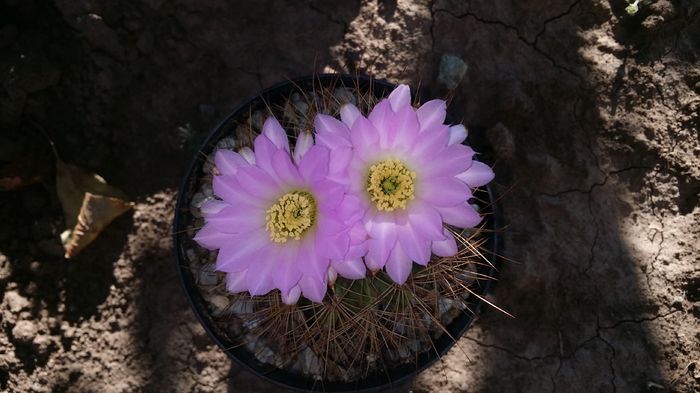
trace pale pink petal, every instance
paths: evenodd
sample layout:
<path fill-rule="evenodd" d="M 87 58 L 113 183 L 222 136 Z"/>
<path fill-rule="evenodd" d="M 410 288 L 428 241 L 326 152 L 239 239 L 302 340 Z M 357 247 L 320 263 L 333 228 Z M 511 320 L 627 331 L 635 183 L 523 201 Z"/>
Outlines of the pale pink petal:
<path fill-rule="evenodd" d="M 470 147 L 463 145 L 453 145 L 446 148 L 439 153 L 439 156 L 424 164 L 424 168 L 421 168 L 421 173 L 425 176 L 429 177 L 454 176 L 464 171 L 471 166 L 474 152 Z"/>
<path fill-rule="evenodd" d="M 434 125 L 441 125 L 444 123 L 446 115 L 446 102 L 443 100 L 436 99 L 427 102 L 422 105 L 415 111 L 420 125 L 420 131 L 423 131 Z"/>
<path fill-rule="evenodd" d="M 235 271 L 240 271 L 248 267 L 251 262 L 252 257 L 261 249 L 265 249 L 270 243 L 269 236 L 264 229 L 260 229 L 237 237 L 232 237 L 230 241 L 221 248 L 217 257 L 216 265 L 216 269 L 220 271 L 230 272 Z M 260 261 L 254 261 L 257 263 Z"/>
<path fill-rule="evenodd" d="M 288 292 L 282 292 L 281 295 L 281 299 L 283 303 L 289 305 L 293 305 L 297 303 L 299 298 L 300 298 L 301 293 L 301 289 L 299 285 L 295 285 L 295 286 L 291 288 Z"/>
<path fill-rule="evenodd" d="M 396 112 L 402 107 L 411 105 L 411 94 L 410 89 L 406 84 L 401 84 L 392 91 L 388 97 L 388 99 L 391 104 L 392 109 Z"/>
<path fill-rule="evenodd" d="M 344 194 L 341 202 L 336 210 L 338 217 L 346 224 L 350 223 L 354 223 L 362 217 L 364 213 L 363 207 L 358 197 L 354 195 L 348 194 Z"/>
<path fill-rule="evenodd" d="M 466 140 L 467 136 L 467 129 L 461 124 L 457 124 L 459 125 L 454 125 L 449 128 L 450 139 L 449 140 L 448 145 L 460 144 Z"/>
<path fill-rule="evenodd" d="M 342 122 L 346 124 L 348 128 L 352 127 L 355 121 L 361 114 L 359 110 L 355 105 L 349 103 L 344 105 L 340 109 L 340 115 Z"/>
<path fill-rule="evenodd" d="M 279 186 L 267 172 L 255 166 L 250 166 L 246 167 L 241 167 L 237 174 L 237 178 L 241 187 L 253 197 L 263 199 L 268 201 L 276 199 L 280 195 L 280 190 Z M 273 169 L 271 166 L 270 171 L 271 173 Z"/>
<path fill-rule="evenodd" d="M 242 188 L 236 176 L 228 175 L 223 175 L 221 176 L 215 176 L 213 180 L 213 191 L 215 195 L 223 199 L 227 203 L 231 205 L 244 204 L 259 207 L 266 207 L 267 201 L 259 198 L 255 198 Z"/>
<path fill-rule="evenodd" d="M 300 245 L 297 258 L 298 268 L 302 273 L 304 277 L 311 277 L 318 279 L 325 277 L 330 262 L 329 258 L 319 255 L 315 248 L 314 239 L 304 239 L 304 242 Z"/>
<path fill-rule="evenodd" d="M 226 276 L 226 287 L 229 292 L 234 293 L 238 293 L 247 291 L 247 284 L 245 279 L 247 270 L 239 272 L 229 273 Z"/>
<path fill-rule="evenodd" d="M 319 303 L 323 302 L 327 289 L 327 285 L 325 276 L 322 280 L 306 276 L 305 276 L 298 282 L 304 297 L 315 302 Z"/>
<path fill-rule="evenodd" d="M 355 121 L 352 127 L 351 134 L 351 138 L 353 146 L 357 151 L 362 152 L 364 148 L 368 151 L 377 149 L 377 145 L 379 141 L 379 136 L 378 132 L 371 122 L 362 116 L 360 116 Z"/>
<path fill-rule="evenodd" d="M 356 244 L 351 244 L 348 249 L 348 251 L 346 255 L 346 259 L 362 258 L 363 257 L 367 254 L 367 241 L 363 241 L 363 242 Z"/>
<path fill-rule="evenodd" d="M 308 182 L 312 182 L 321 180 L 328 174 L 329 151 L 325 148 L 317 145 L 311 147 L 307 153 L 302 159 L 299 165 L 299 171 L 303 179 Z"/>
<path fill-rule="evenodd" d="M 316 133 L 319 134 L 328 133 L 346 137 L 349 132 L 349 129 L 347 125 L 333 117 L 323 114 L 317 114 L 314 120 L 314 125 Z"/>
<path fill-rule="evenodd" d="M 415 160 L 421 164 L 427 164 L 434 160 L 448 146 L 449 136 L 448 127 L 443 125 L 443 126 L 433 128 L 421 134 L 420 140 L 416 142 L 411 150 L 411 155 Z"/>
<path fill-rule="evenodd" d="M 421 265 L 425 266 L 430 259 L 430 249 L 431 245 L 429 240 L 422 237 L 416 233 L 410 225 L 407 225 L 400 228 L 398 232 L 398 244 L 395 248 L 400 244 L 400 247 L 410 259 Z"/>
<path fill-rule="evenodd" d="M 439 211 L 444 221 L 448 224 L 463 228 L 472 228 L 477 226 L 481 222 L 482 218 L 468 203 L 462 203 L 455 206 L 438 208 Z"/>
<path fill-rule="evenodd" d="M 396 134 L 391 143 L 390 147 L 397 147 L 404 151 L 411 149 L 418 139 L 419 128 L 420 130 L 418 119 L 415 112 L 412 107 L 406 106 L 399 109 L 391 123 L 391 124 L 396 130 Z"/>
<path fill-rule="evenodd" d="M 398 131 L 396 124 L 398 119 L 395 115 L 391 108 L 391 103 L 387 100 L 381 100 L 372 110 L 367 117 L 377 131 L 379 138 L 379 146 L 382 148 L 387 148 L 391 147 Z"/>
<path fill-rule="evenodd" d="M 351 258 L 353 259 L 331 261 L 331 265 L 339 275 L 347 279 L 356 280 L 364 278 L 366 273 L 366 268 L 361 258 Z"/>
<path fill-rule="evenodd" d="M 401 246 L 397 244 L 393 249 L 391 254 L 385 266 L 387 274 L 391 277 L 394 282 L 401 285 L 405 283 L 411 272 L 413 263 L 410 257 L 402 250 Z"/>
<path fill-rule="evenodd" d="M 420 191 L 420 199 L 426 201 L 436 207 L 450 207 L 464 202 L 471 197 L 471 193 L 467 185 L 454 177 L 441 177 L 428 180 L 425 185 L 426 190 Z"/>
<path fill-rule="evenodd" d="M 338 273 L 337 272 L 333 267 L 332 265 L 328 267 L 328 271 L 327 275 L 328 279 L 328 283 L 331 287 L 332 286 L 336 283 Z"/>
<path fill-rule="evenodd" d="M 298 165 L 301 161 L 302 157 L 306 154 L 313 144 L 314 140 L 312 134 L 308 132 L 301 132 L 297 137 L 296 143 L 294 151 L 294 162 Z"/>
<path fill-rule="evenodd" d="M 443 237 L 443 221 L 441 215 L 436 209 L 429 205 L 420 201 L 417 201 L 411 205 L 406 214 L 408 222 L 416 233 L 425 238 L 431 240 L 441 240 Z"/>
<path fill-rule="evenodd" d="M 216 229 L 213 225 L 209 224 L 205 224 L 197 233 L 193 239 L 201 246 L 207 249 L 211 250 L 215 250 L 220 248 L 231 240 L 232 236 L 228 234 L 223 233 Z"/>
<path fill-rule="evenodd" d="M 239 154 L 235 152 L 229 150 L 223 149 L 218 149 L 215 155 L 215 164 L 217 169 L 221 174 L 228 175 L 235 175 L 237 171 L 237 168 L 243 165 L 249 165 L 247 161 Z"/>
<path fill-rule="evenodd" d="M 249 164 L 254 165 L 255 163 L 255 156 L 253 150 L 248 147 L 244 147 L 239 150 L 239 153 Z"/>
<path fill-rule="evenodd" d="M 297 284 L 302 275 L 302 274 L 298 267 L 302 262 L 298 260 L 298 247 L 289 246 L 291 247 L 282 247 L 276 252 L 271 254 L 271 258 L 275 263 L 273 275 L 273 281 L 276 287 L 282 291 L 283 293 L 289 291 L 293 286 Z"/>
<path fill-rule="evenodd" d="M 397 226 L 392 222 L 381 222 L 375 222 L 371 225 L 369 234 L 370 238 L 367 243 L 368 249 L 366 260 L 369 260 L 372 266 L 368 265 L 370 269 L 383 267 L 393 247 L 395 246 L 397 238 Z"/>
<path fill-rule="evenodd" d="M 271 116 L 267 118 L 263 125 L 262 131 L 262 135 L 264 135 L 279 149 L 285 150 L 288 154 L 290 151 L 289 141 L 286 133 L 280 124 L 277 119 Z"/>
<path fill-rule="evenodd" d="M 219 200 L 213 199 L 215 200 L 208 200 L 202 204 L 200 210 L 202 214 L 205 218 L 219 212 L 230 205 L 229 203 Z"/>
<path fill-rule="evenodd" d="M 316 252 L 321 256 L 331 259 L 341 259 L 345 257 L 349 246 L 350 240 L 347 233 L 343 232 L 334 236 L 316 236 L 315 242 Z"/>
<path fill-rule="evenodd" d="M 329 179 L 344 184 L 348 184 L 348 174 L 349 166 L 353 156 L 353 149 L 349 146 L 344 148 L 340 148 L 332 149 L 332 157 L 329 162 Z"/>
<path fill-rule="evenodd" d="M 251 295 L 254 296 L 263 295 L 271 291 L 275 286 L 272 278 L 275 267 L 274 261 L 256 261 L 254 270 L 253 268 L 248 269 L 246 276 L 246 284 Z"/>
<path fill-rule="evenodd" d="M 335 149 L 344 148 L 349 148 L 352 146 L 349 139 L 349 136 L 333 133 L 326 132 L 317 134 L 316 137 L 318 144 L 326 147 L 335 153 Z"/>
<path fill-rule="evenodd" d="M 317 232 L 323 234 L 327 236 L 333 236 L 341 233 L 345 231 L 347 227 L 344 222 L 331 211 L 320 211 L 317 218 L 317 224 L 318 228 Z"/>
<path fill-rule="evenodd" d="M 272 141 L 265 135 L 261 134 L 256 137 L 254 141 L 254 152 L 256 165 L 264 170 L 268 172 L 272 172 L 272 161 L 275 153 L 280 149 L 276 147 Z"/>
<path fill-rule="evenodd" d="M 249 205 L 239 205 L 229 205 L 217 213 L 211 215 L 206 218 L 207 225 L 212 225 L 218 230 L 224 233 L 235 234 L 245 233 L 251 231 L 261 228 L 265 225 L 265 211 L 261 209 L 250 208 Z"/>
<path fill-rule="evenodd" d="M 451 232 L 446 229 L 444 230 L 445 240 L 435 241 L 432 242 L 432 252 L 436 255 L 442 257 L 448 257 L 456 255 L 458 251 L 458 248 L 454 237 Z"/>
<path fill-rule="evenodd" d="M 492 169 L 487 165 L 481 162 L 477 161 L 473 161 L 471 166 L 465 171 L 457 175 L 456 177 L 468 185 L 472 188 L 480 187 L 489 183 L 493 179 L 495 175 Z"/>
<path fill-rule="evenodd" d="M 275 154 L 272 162 L 272 166 L 277 177 L 277 181 L 279 184 L 283 184 L 287 186 L 300 186 L 303 182 L 296 165 L 292 161 L 288 153 L 282 150 L 278 150 Z"/>
<path fill-rule="evenodd" d="M 333 181 L 327 180 L 324 179 L 313 183 L 311 188 L 317 203 L 321 207 L 325 210 L 329 210 L 337 208 L 342 201 L 345 193 L 345 186 L 342 185 Z"/>

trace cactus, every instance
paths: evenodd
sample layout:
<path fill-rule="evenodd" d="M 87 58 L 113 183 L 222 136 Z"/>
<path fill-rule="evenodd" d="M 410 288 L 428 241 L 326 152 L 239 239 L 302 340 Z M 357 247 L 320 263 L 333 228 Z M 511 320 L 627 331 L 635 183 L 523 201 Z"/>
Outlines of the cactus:
<path fill-rule="evenodd" d="M 295 305 L 284 304 L 277 289 L 263 296 L 227 293 L 223 273 L 214 273 L 211 264 L 216 254 L 198 247 L 193 241 L 187 242 L 187 260 L 219 328 L 242 345 L 261 362 L 313 380 L 350 382 L 361 380 L 375 374 L 382 374 L 398 365 L 416 365 L 420 356 L 437 352 L 435 341 L 442 337 L 456 340 L 449 328 L 454 319 L 463 314 L 471 315 L 478 303 L 485 300 L 480 294 L 480 286 L 492 279 L 495 271 L 485 247 L 487 229 L 483 227 L 467 230 L 448 227 L 459 243 L 459 253 L 452 257 L 433 257 L 427 267 L 415 266 L 407 282 L 402 285 L 395 284 L 382 270 L 359 280 L 331 277 L 329 290 L 322 304 L 311 302 L 303 298 Z M 351 101 L 365 114 L 379 100 L 371 86 L 365 89 L 358 79 L 354 86 L 341 85 L 340 80 L 322 86 L 315 78 L 309 90 L 299 88 L 279 102 L 265 102 L 265 109 L 251 109 L 241 118 L 234 118 L 226 124 L 227 134 L 207 157 L 193 197 L 190 201 L 190 234 L 203 225 L 199 209 L 203 201 L 211 197 L 211 176 L 217 173 L 212 159 L 217 148 L 241 148 L 250 145 L 261 129 L 263 118 L 273 114 L 287 131 L 292 146 L 299 133 L 313 132 L 313 118 L 318 113 L 338 116 L 339 107 Z"/>

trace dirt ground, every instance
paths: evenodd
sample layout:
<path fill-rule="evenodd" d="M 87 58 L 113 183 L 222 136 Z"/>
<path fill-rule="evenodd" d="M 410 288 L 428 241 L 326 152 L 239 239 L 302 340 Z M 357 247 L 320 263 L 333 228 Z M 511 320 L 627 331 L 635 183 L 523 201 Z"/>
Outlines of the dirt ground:
<path fill-rule="evenodd" d="M 44 182 L 0 195 L 0 391 L 21 392 L 271 392 L 279 389 L 238 368 L 213 344 L 196 320 L 179 285 L 169 236 L 178 183 L 201 138 L 241 100 L 278 81 L 324 71 L 363 72 L 394 82 L 420 84 L 423 97 L 445 97 L 449 86 L 439 63 L 452 54 L 469 66 L 449 107 L 452 117 L 465 123 L 486 142 L 481 148 L 493 154 L 503 214 L 506 263 L 492 300 L 515 315 L 513 319 L 489 308 L 442 361 L 396 392 L 700 392 L 700 4 L 693 0 L 656 0 L 633 17 L 626 16 L 624 0 L 448 1 L 367 0 L 357 1 L 83 0 L 5 0 L 0 5 L 0 164 L 27 156 L 52 157 L 39 125 L 51 136 L 64 160 L 98 172 L 137 201 L 133 213 L 121 217 L 75 260 L 64 261 L 58 238 L 64 221 L 51 175 Z"/>

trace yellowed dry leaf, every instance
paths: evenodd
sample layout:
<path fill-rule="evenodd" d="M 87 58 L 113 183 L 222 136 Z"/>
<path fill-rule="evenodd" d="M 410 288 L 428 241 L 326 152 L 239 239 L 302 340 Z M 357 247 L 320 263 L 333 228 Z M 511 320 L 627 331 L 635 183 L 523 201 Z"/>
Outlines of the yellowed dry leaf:
<path fill-rule="evenodd" d="M 65 258 L 69 259 L 75 256 L 80 252 L 88 245 L 97 238 L 101 231 L 115 219 L 133 207 L 133 203 L 130 203 L 118 198 L 94 194 L 86 192 L 77 218 L 77 222 L 70 234 L 63 242 L 66 251 Z"/>

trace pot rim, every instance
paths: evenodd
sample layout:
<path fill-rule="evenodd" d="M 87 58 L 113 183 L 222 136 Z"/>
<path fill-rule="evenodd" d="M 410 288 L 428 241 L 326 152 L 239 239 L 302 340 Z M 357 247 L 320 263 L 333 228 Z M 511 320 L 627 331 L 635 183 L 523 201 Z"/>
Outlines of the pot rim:
<path fill-rule="evenodd" d="M 462 312 L 446 327 L 450 334 L 442 334 L 437 340 L 433 340 L 433 345 L 436 350 L 421 353 L 416 362 L 410 365 L 402 364 L 391 370 L 385 370 L 384 374 L 376 373 L 355 382 L 331 381 L 320 381 L 284 370 L 259 361 L 242 346 L 238 345 L 221 330 L 212 319 L 184 254 L 181 237 L 189 235 L 181 226 L 189 213 L 189 202 L 192 194 L 190 187 L 193 176 L 197 176 L 203 165 L 199 152 L 209 152 L 214 149 L 215 142 L 221 138 L 227 124 L 234 118 L 259 101 L 270 102 L 269 97 L 282 96 L 301 90 L 305 86 L 314 86 L 318 83 L 325 86 L 334 83 L 338 86 L 352 87 L 360 85 L 386 94 L 394 88 L 393 84 L 364 75 L 332 74 L 319 74 L 277 83 L 256 95 L 250 96 L 227 115 L 205 138 L 191 162 L 179 186 L 173 224 L 173 243 L 175 258 L 182 288 L 197 319 L 210 337 L 236 364 L 267 381 L 284 388 L 300 391 L 351 392 L 373 392 L 404 384 L 437 361 L 451 349 L 455 342 L 450 336 L 458 340 L 470 326 L 479 313 L 484 301 L 478 298 L 474 303 L 471 316 Z M 495 230 L 500 227 L 500 214 L 495 193 L 492 186 L 488 185 L 474 194 L 489 202 L 481 208 L 485 211 L 486 247 L 491 267 L 482 272 L 495 278 L 499 272 L 500 260 L 498 252 L 501 247 L 501 238 Z M 492 290 L 495 285 L 495 280 L 486 280 L 480 283 L 478 294 L 483 296 Z"/>

